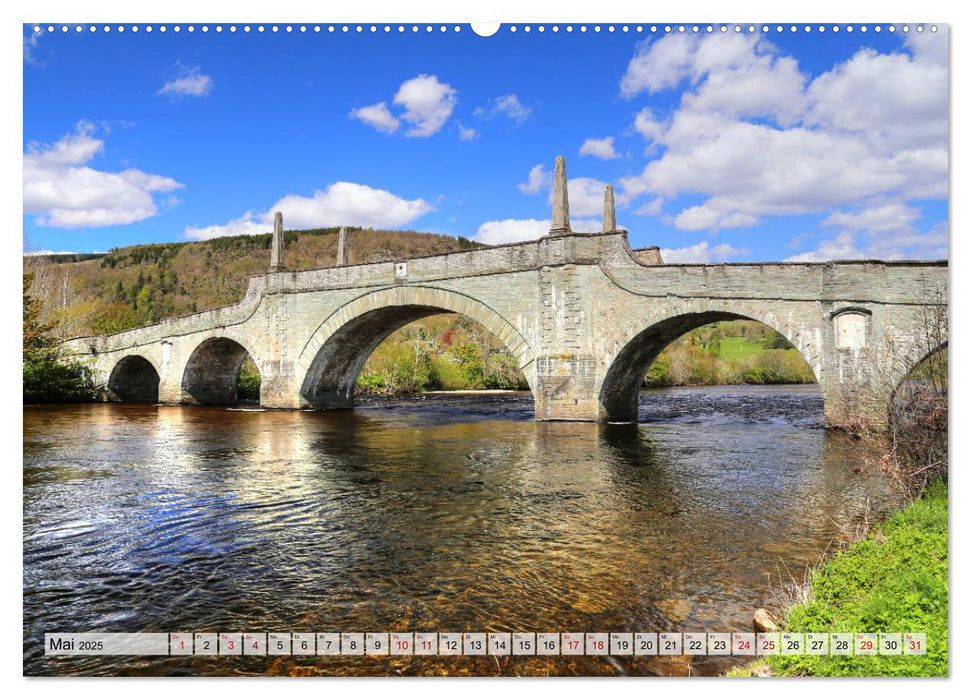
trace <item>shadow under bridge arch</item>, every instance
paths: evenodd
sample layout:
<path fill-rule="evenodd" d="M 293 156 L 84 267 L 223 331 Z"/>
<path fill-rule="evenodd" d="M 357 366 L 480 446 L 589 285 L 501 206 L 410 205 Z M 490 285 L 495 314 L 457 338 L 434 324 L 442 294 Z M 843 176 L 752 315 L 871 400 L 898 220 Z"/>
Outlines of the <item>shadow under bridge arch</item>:
<path fill-rule="evenodd" d="M 369 293 L 355 299 L 338 309 L 319 326 L 304 348 L 298 360 L 298 370 L 305 373 L 300 392 L 302 403 L 321 408 L 350 408 L 353 404 L 355 383 L 369 356 L 392 333 L 408 324 L 425 317 L 445 313 L 459 314 L 475 321 L 496 336 L 514 358 L 519 369 L 525 369 L 533 360 L 532 349 L 522 335 L 509 321 L 485 304 L 458 292 L 428 287 L 400 286 Z M 532 379 L 526 370 L 527 382 L 532 386 Z"/>
<path fill-rule="evenodd" d="M 638 396 L 647 371 L 664 349 L 681 336 L 699 327 L 723 321 L 745 320 L 758 322 L 776 331 L 798 350 L 818 383 L 817 358 L 805 351 L 796 332 L 785 324 L 775 323 L 774 319 L 717 310 L 701 312 L 680 313 L 655 322 L 629 340 L 620 350 L 606 372 L 599 394 L 601 416 L 609 421 L 634 422 L 638 421 Z"/>
<path fill-rule="evenodd" d="M 247 357 L 251 357 L 258 368 L 262 365 L 238 340 L 225 336 L 217 336 L 205 339 L 196 346 L 189 358 L 184 369 L 181 385 L 183 403 L 206 405 L 230 405 L 238 402 L 239 380 L 240 370 Z"/>
<path fill-rule="evenodd" d="M 157 402 L 159 397 L 160 376 L 154 365 L 147 359 L 140 355 L 127 355 L 115 364 L 107 382 L 107 397 L 110 401 L 133 402 Z"/>

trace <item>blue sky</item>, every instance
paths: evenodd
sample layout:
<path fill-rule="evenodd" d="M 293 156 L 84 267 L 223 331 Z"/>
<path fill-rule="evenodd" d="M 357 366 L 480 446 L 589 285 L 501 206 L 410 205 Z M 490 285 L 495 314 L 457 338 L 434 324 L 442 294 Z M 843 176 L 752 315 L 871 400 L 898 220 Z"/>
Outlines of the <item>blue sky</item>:
<path fill-rule="evenodd" d="M 488 39 L 448 24 L 448 31 L 362 31 L 278 31 L 207 31 L 140 30 L 52 33 L 24 28 L 24 231 L 31 248 L 56 251 L 103 251 L 116 246 L 268 231 L 273 209 L 281 209 L 288 229 L 345 224 L 431 231 L 497 243 L 533 238 L 548 230 L 550 176 L 555 155 L 566 155 L 574 229 L 598 230 L 603 184 L 612 183 L 617 191 L 619 220 L 635 246 L 660 245 L 668 262 L 946 257 L 948 152 L 947 33 L 870 31 L 782 32 L 690 32 L 613 31 L 568 31 L 562 23 L 558 32 L 504 28 Z"/>

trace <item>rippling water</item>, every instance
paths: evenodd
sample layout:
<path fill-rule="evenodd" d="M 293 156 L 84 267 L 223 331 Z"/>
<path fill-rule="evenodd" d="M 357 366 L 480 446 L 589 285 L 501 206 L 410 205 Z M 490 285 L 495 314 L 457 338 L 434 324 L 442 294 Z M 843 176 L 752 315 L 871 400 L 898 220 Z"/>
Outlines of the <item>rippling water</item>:
<path fill-rule="evenodd" d="M 883 486 L 852 471 L 853 455 L 841 438 L 819 428 L 823 404 L 815 387 L 726 387 L 652 391 L 641 394 L 640 426 L 533 422 L 530 395 L 430 396 L 404 400 L 369 400 L 352 412 L 294 412 L 106 404 L 24 408 L 24 672 L 30 674 L 538 675 L 713 674 L 733 663 L 725 657 L 419 658 L 330 657 L 220 658 L 43 657 L 43 632 L 122 631 L 748 631 L 757 606 L 776 607 L 773 590 L 791 575 L 798 579 L 831 542 L 837 529 L 859 518 L 868 498 L 879 504 Z"/>

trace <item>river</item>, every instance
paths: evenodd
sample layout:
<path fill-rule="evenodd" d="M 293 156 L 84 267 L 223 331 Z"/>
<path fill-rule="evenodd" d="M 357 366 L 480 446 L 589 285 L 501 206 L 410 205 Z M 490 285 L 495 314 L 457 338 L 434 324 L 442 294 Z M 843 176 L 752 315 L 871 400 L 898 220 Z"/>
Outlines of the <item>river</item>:
<path fill-rule="evenodd" d="M 39 675 L 714 675 L 738 661 L 727 657 L 267 657 L 261 658 L 43 657 L 43 632 L 124 631 L 168 632 L 235 631 L 367 632 L 390 631 L 751 631 L 752 612 L 762 605 L 778 609 L 777 591 L 830 548 L 837 534 L 884 501 L 880 479 L 854 473 L 854 453 L 844 438 L 821 429 L 822 401 L 815 385 L 651 390 L 642 393 L 638 426 L 533 422 L 530 394 L 439 395 L 402 399 L 365 399 L 355 411 L 297 412 L 107 404 L 24 407 L 24 673 Z"/>

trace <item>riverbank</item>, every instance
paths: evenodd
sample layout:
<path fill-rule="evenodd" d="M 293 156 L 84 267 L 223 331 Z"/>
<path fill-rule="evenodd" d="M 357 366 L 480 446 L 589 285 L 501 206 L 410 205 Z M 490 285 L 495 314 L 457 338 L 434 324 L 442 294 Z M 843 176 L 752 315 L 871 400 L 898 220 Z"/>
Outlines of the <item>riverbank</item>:
<path fill-rule="evenodd" d="M 771 656 L 731 671 L 730 676 L 948 676 L 948 489 L 945 482 L 937 481 L 930 485 L 921 497 L 874 529 L 868 536 L 820 565 L 812 575 L 806 601 L 787 610 L 784 628 L 789 631 L 824 632 L 912 632 L 926 634 L 927 654 L 922 656 Z"/>

